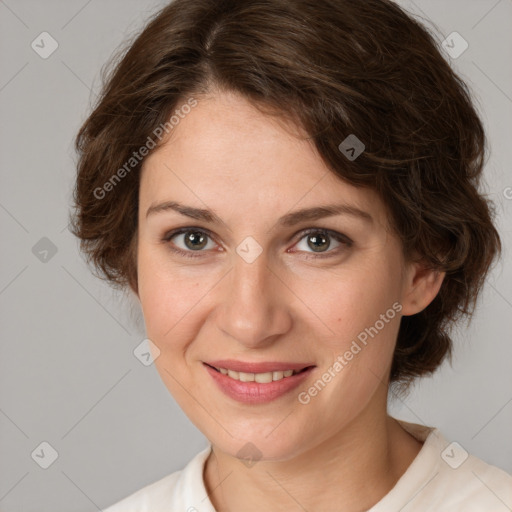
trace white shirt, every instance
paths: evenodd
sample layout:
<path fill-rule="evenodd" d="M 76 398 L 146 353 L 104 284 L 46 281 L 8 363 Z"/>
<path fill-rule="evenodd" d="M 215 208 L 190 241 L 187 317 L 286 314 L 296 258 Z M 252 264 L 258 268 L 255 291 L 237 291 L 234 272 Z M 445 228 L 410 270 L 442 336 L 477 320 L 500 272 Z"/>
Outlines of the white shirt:
<path fill-rule="evenodd" d="M 401 426 L 423 444 L 419 453 L 391 491 L 366 512 L 512 512 L 512 475 L 469 454 L 457 443 L 449 443 L 437 428 L 429 427 L 397 420 Z M 216 512 L 207 494 L 203 479 L 203 468 L 211 449 L 211 443 L 207 448 L 196 455 L 183 470 L 177 471 L 143 488 L 108 508 L 103 512 Z M 341 509 L 337 506 L 333 506 L 333 512 Z"/>

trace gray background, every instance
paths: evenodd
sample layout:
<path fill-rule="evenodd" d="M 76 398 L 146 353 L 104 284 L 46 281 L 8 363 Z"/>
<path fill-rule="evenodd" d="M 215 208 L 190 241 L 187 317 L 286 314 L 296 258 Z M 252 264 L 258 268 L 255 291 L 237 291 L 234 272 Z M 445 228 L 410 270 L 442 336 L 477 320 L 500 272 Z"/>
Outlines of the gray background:
<path fill-rule="evenodd" d="M 114 50 L 165 2 L 153 0 L 44 0 L 0 0 L 0 159 L 2 185 L 0 189 L 0 224 L 2 232 L 0 279 L 1 335 L 0 376 L 0 511 L 77 512 L 97 510 L 182 467 L 208 442 L 187 419 L 159 380 L 155 367 L 142 365 L 132 352 L 146 336 L 136 302 L 115 292 L 92 275 L 77 251 L 77 242 L 67 229 L 68 210 L 75 169 L 72 141 L 99 86 L 99 70 Z M 505 249 L 503 261 L 492 272 L 473 322 L 457 331 L 453 367 L 445 363 L 434 378 L 420 381 L 406 400 L 393 400 L 391 413 L 408 421 L 438 426 L 449 440 L 456 440 L 469 452 L 512 473 L 512 378 L 511 365 L 512 267 L 510 263 L 512 200 L 511 145 L 512 93 L 512 0 L 422 0 L 404 1 L 399 3 L 438 28 L 437 36 L 440 41 L 453 31 L 459 32 L 470 46 L 458 59 L 447 58 L 470 85 L 488 131 L 492 153 L 486 169 L 487 192 L 496 202 Z M 42 31 L 48 31 L 60 46 L 48 59 L 42 59 L 30 46 Z M 60 454 L 46 471 L 30 455 L 45 440 Z M 47 237 L 58 251 L 41 262 L 48 244 Z"/>

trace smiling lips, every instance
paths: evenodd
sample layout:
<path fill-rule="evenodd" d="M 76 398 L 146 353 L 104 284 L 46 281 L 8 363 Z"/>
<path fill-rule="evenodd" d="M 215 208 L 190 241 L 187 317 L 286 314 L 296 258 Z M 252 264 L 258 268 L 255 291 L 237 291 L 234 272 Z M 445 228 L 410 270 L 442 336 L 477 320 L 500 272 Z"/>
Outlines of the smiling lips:
<path fill-rule="evenodd" d="M 254 373 L 262 373 L 278 371 L 296 370 L 299 371 L 315 364 L 311 363 L 275 362 L 252 363 L 234 360 L 216 360 L 204 363 L 210 366 L 219 369 L 223 368 L 237 372 Z"/>
<path fill-rule="evenodd" d="M 223 392 L 237 401 L 253 403 L 260 403 L 269 401 L 279 397 L 299 385 L 315 365 L 305 363 L 268 362 L 264 363 L 248 363 L 232 360 L 223 360 L 204 363 L 205 367 Z"/>
<path fill-rule="evenodd" d="M 233 360 L 219 360 L 206 363 L 224 375 L 228 375 L 232 379 L 244 382 L 249 382 L 268 383 L 289 377 L 302 371 L 312 365 L 307 363 L 278 362 L 250 363 Z"/>
<path fill-rule="evenodd" d="M 228 375 L 230 378 L 244 382 L 250 382 L 267 383 L 280 380 L 286 377 L 290 377 L 292 374 L 301 372 L 298 370 L 291 370 L 268 372 L 258 373 L 242 372 L 238 372 L 233 370 L 222 368 L 217 368 L 215 369 L 224 375 Z"/>

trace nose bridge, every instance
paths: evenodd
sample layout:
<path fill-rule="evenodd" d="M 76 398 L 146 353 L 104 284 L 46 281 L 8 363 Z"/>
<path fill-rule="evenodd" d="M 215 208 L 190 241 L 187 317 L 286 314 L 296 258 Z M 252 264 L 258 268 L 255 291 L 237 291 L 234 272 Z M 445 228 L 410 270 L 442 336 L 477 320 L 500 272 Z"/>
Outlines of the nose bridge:
<path fill-rule="evenodd" d="M 262 253 L 253 259 L 246 259 L 242 256 L 238 255 L 234 258 L 232 278 L 232 288 L 234 299 L 236 295 L 238 301 L 249 303 L 259 298 L 265 298 L 270 278 L 271 271 L 268 267 L 268 261 L 266 255 Z M 272 298 L 267 296 L 267 300 Z M 258 301 L 261 305 L 263 301 Z"/>
<path fill-rule="evenodd" d="M 234 257 L 231 275 L 227 283 L 225 299 L 221 308 L 221 313 L 218 317 L 219 326 L 223 331 L 243 344 L 249 346 L 257 346 L 270 340 L 276 335 L 285 332 L 290 326 L 290 318 L 280 290 L 280 282 L 269 267 L 267 258 L 263 250 L 256 254 L 248 241 L 248 247 L 241 243 Z M 250 250 L 239 254 L 239 248 Z"/>

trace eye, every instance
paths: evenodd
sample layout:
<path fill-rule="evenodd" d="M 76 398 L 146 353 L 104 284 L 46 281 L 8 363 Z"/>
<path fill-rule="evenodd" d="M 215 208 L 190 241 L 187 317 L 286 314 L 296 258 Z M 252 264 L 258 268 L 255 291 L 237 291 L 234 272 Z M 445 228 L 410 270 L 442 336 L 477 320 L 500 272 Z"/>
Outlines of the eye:
<path fill-rule="evenodd" d="M 352 240 L 345 235 L 337 232 L 325 229 L 311 229 L 301 232 L 299 242 L 295 246 L 302 252 L 311 253 L 305 258 L 322 258 L 336 256 L 345 249 L 352 246 Z M 201 257 L 206 250 L 214 249 L 216 245 L 212 239 L 212 235 L 206 230 L 202 228 L 186 227 L 169 232 L 162 238 L 162 242 L 167 244 L 173 252 L 185 257 Z M 331 250 L 333 238 L 339 246 Z M 301 240 L 305 240 L 304 244 Z"/>
<path fill-rule="evenodd" d="M 216 244 L 212 241 L 209 233 L 203 229 L 188 227 L 190 228 L 182 228 L 166 234 L 162 240 L 164 242 L 168 243 L 171 250 L 186 257 L 200 257 L 202 254 L 194 254 L 194 252 L 199 253 L 204 252 L 203 249 L 210 249 L 214 248 Z M 176 239 L 178 242 L 169 243 L 170 241 Z M 212 243 L 213 247 L 208 245 L 208 241 Z"/>
<path fill-rule="evenodd" d="M 345 235 L 334 231 L 322 229 L 310 229 L 305 232 L 302 232 L 299 242 L 296 246 L 300 251 L 309 252 L 309 248 L 314 254 L 308 257 L 318 258 L 329 257 L 337 255 L 345 249 L 352 246 L 353 242 Z M 338 245 L 331 250 L 333 238 Z"/>

